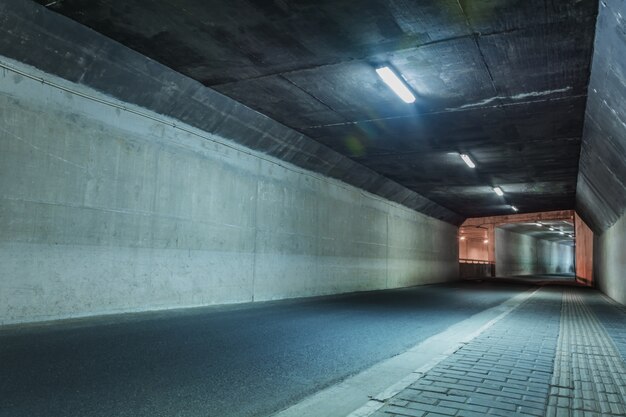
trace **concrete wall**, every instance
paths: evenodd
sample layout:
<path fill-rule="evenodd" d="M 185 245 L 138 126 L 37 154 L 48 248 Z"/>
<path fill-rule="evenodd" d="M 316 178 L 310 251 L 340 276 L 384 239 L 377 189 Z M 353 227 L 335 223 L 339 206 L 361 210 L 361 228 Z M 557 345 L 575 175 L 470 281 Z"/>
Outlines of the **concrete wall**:
<path fill-rule="evenodd" d="M 611 227 L 601 235 L 596 237 L 594 244 L 594 280 L 602 291 L 615 300 L 626 305 L 626 213 Z"/>
<path fill-rule="evenodd" d="M 578 214 L 575 214 L 575 232 L 576 240 L 575 255 L 576 277 L 579 282 L 592 286 L 594 281 L 593 266 L 593 257 L 594 233 L 582 219 Z"/>
<path fill-rule="evenodd" d="M 474 238 L 470 237 L 466 237 L 465 239 L 459 241 L 459 250 L 460 258 L 465 259 L 477 260 L 481 260 L 488 261 L 489 259 L 488 243 L 484 243 L 485 237 Z"/>
<path fill-rule="evenodd" d="M 397 287 L 453 280 L 458 277 L 457 228 L 333 179 L 321 176 L 140 108 L 122 103 L 80 85 L 72 84 L 12 61 L 13 66 L 56 83 L 61 89 L 8 71 L 0 71 L 0 324 L 35 321 L 100 314 L 275 299 Z M 63 88 L 97 98 L 87 98 Z"/>
<path fill-rule="evenodd" d="M 529 235 L 512 232 L 496 227 L 496 276 L 503 276 L 566 273 L 574 273 L 574 247 L 563 245 L 553 242 L 534 238 Z"/>
<path fill-rule="evenodd" d="M 624 54 L 626 39 L 624 19 L 626 15 L 626 0 L 604 0 L 600 2 L 588 96 L 578 175 L 576 202 L 577 211 L 594 232 L 593 251 L 593 282 L 606 294 L 622 304 L 626 304 L 626 60 Z"/>
<path fill-rule="evenodd" d="M 559 244 L 558 243 L 545 240 L 537 239 L 537 274 L 557 274 L 562 273 L 575 274 L 575 247 Z"/>
<path fill-rule="evenodd" d="M 576 196 L 576 210 L 594 232 L 599 235 L 615 224 L 626 212 L 626 60 L 623 55 L 626 45 L 625 19 L 626 15 L 626 0 L 601 0 L 599 6 L 593 56 L 588 90 L 581 150 L 580 154 Z"/>

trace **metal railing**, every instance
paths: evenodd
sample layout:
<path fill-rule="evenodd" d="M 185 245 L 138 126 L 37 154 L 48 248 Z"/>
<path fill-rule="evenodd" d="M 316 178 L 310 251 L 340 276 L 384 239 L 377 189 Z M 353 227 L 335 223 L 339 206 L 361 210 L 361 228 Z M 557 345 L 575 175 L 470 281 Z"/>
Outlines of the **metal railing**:
<path fill-rule="evenodd" d="M 459 258 L 459 263 L 479 264 L 495 264 L 495 262 L 486 260 L 469 259 Z"/>
<path fill-rule="evenodd" d="M 495 262 L 491 261 L 472 259 L 468 259 L 461 258 L 459 261 L 459 272 L 461 278 L 470 278 L 493 277 L 495 276 Z"/>

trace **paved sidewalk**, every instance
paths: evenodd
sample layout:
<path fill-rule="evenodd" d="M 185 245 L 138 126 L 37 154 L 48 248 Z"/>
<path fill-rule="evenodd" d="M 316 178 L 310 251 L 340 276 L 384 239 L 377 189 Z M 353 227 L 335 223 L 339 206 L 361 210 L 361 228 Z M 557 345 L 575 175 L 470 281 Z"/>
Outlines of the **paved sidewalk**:
<path fill-rule="evenodd" d="M 624 309 L 617 308 L 596 292 L 577 289 L 549 287 L 541 290 L 489 329 L 428 371 L 417 381 L 387 401 L 372 417 L 410 416 L 415 417 L 469 417 L 489 415 L 502 416 L 595 417 L 606 416 L 626 416 L 626 366 L 619 348 L 624 347 L 625 334 Z M 599 319 L 594 310 L 602 313 Z"/>
<path fill-rule="evenodd" d="M 614 342 L 596 316 L 585 302 L 581 292 L 567 291 L 564 295 L 564 300 L 559 343 L 547 413 L 547 417 L 575 416 L 626 416 L 626 366 Z"/>

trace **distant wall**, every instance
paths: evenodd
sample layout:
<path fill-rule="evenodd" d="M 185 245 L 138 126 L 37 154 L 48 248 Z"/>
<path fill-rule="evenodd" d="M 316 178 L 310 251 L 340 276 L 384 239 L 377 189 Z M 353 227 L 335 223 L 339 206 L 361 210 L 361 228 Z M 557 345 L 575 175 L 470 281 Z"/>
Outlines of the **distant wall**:
<path fill-rule="evenodd" d="M 602 234 L 596 237 L 594 244 L 594 280 L 602 291 L 615 300 L 626 305 L 626 214 L 624 214 L 616 223 Z"/>
<path fill-rule="evenodd" d="M 533 274 L 537 269 L 536 240 L 530 236 L 511 232 L 496 227 L 496 240 L 495 244 L 496 252 L 496 276 L 503 276 Z"/>
<path fill-rule="evenodd" d="M 572 246 L 563 245 L 558 243 L 544 240 L 537 239 L 537 273 L 542 274 L 569 273 L 575 273 L 575 248 Z"/>
<path fill-rule="evenodd" d="M 500 228 L 496 228 L 496 276 L 503 276 L 564 273 L 574 273 L 574 248 L 549 241 L 538 239 L 528 235 L 511 232 Z"/>
<path fill-rule="evenodd" d="M 484 243 L 485 238 L 466 238 L 459 241 L 459 255 L 461 259 L 465 259 L 480 260 L 489 261 L 488 244 Z"/>
<path fill-rule="evenodd" d="M 35 321 L 100 314 L 276 299 L 400 287 L 458 279 L 457 228 L 333 179 L 316 174 L 132 105 L 115 102 L 142 115 L 116 108 L 4 70 L 0 74 L 0 324 Z M 110 102 L 116 101 L 83 86 L 76 85 L 13 62 L 14 66 L 84 94 Z"/>
<path fill-rule="evenodd" d="M 578 281 L 587 285 L 593 285 L 594 280 L 593 267 L 593 251 L 594 233 L 582 219 L 578 214 L 575 214 L 575 225 L 576 245 L 575 250 L 576 262 L 576 277 Z"/>

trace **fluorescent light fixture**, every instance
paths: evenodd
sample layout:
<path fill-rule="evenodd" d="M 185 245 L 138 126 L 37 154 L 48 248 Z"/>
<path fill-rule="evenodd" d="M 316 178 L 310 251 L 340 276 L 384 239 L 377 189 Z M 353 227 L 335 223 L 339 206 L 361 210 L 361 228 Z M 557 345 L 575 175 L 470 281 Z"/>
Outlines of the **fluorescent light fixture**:
<path fill-rule="evenodd" d="M 561 235 L 564 235 L 564 232 L 563 231 L 559 231 L 560 236 Z"/>
<path fill-rule="evenodd" d="M 465 163 L 466 163 L 468 167 L 473 168 L 475 168 L 476 165 L 475 164 L 470 157 L 466 154 L 460 154 L 460 156 Z"/>
<path fill-rule="evenodd" d="M 511 209 L 516 212 L 520 210 L 515 206 L 511 205 Z"/>
<path fill-rule="evenodd" d="M 538 222 L 535 224 L 539 227 L 542 227 L 544 225 L 542 223 Z"/>
<path fill-rule="evenodd" d="M 415 102 L 415 97 L 408 87 L 406 83 L 390 68 L 385 66 L 386 67 L 377 68 L 376 71 L 379 76 L 405 103 L 411 103 Z"/>
<path fill-rule="evenodd" d="M 494 187 L 493 190 L 498 196 L 503 196 L 504 193 L 503 192 L 501 188 L 499 187 Z"/>
<path fill-rule="evenodd" d="M 551 231 L 552 231 L 556 230 L 552 227 L 549 227 L 550 232 Z"/>

